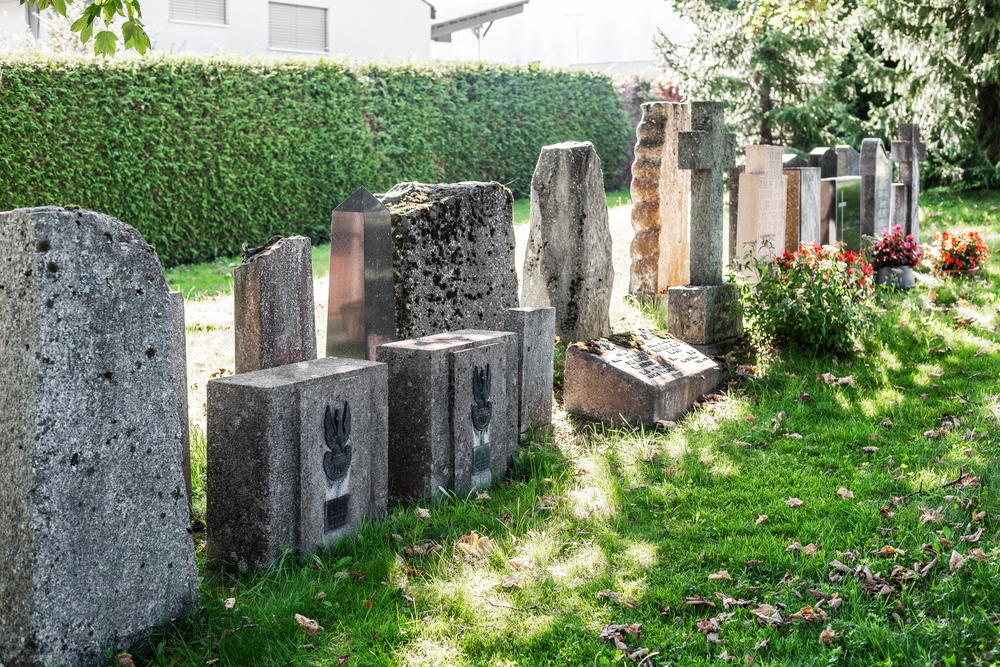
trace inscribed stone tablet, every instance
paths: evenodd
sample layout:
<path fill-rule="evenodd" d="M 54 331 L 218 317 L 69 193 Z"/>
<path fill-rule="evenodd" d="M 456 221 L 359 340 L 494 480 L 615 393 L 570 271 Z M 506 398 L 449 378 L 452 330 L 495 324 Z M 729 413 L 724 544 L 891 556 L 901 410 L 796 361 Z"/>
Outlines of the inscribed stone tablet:
<path fill-rule="evenodd" d="M 744 253 L 752 247 L 757 258 L 769 258 L 784 252 L 786 228 L 785 222 L 787 187 L 786 178 L 783 173 L 781 158 L 783 149 L 778 146 L 759 146 L 747 146 L 746 172 L 740 176 L 740 194 L 737 239 L 738 252 Z"/>

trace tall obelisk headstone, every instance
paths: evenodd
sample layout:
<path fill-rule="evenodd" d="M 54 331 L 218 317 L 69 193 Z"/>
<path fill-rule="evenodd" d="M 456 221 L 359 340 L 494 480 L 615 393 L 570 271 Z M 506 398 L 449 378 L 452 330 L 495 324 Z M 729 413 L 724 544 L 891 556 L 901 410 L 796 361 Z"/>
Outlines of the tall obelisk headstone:
<path fill-rule="evenodd" d="M 757 258 L 770 258 L 785 251 L 787 179 L 782 170 L 783 146 L 753 145 L 746 148 L 746 172 L 741 174 L 737 242 L 737 253 L 745 253 L 752 247 Z"/>
<path fill-rule="evenodd" d="M 890 227 L 892 188 L 892 161 L 886 153 L 881 140 L 876 138 L 863 139 L 860 161 L 861 189 L 861 235 L 866 236 L 873 236 Z"/>
<path fill-rule="evenodd" d="M 587 340 L 605 335 L 610 331 L 609 311 L 614 278 L 611 235 L 600 159 L 591 143 L 569 142 L 542 148 L 532 180 L 530 228 L 524 264 L 521 305 L 527 307 L 554 307 L 556 311 L 556 334 L 571 340 Z"/>
<path fill-rule="evenodd" d="M 717 346 L 739 335 L 742 329 L 742 320 L 732 306 L 739 299 L 735 287 L 723 283 L 724 227 L 723 221 L 724 171 L 735 166 L 736 154 L 735 135 L 725 133 L 723 102 L 693 102 L 691 108 L 692 131 L 679 133 L 679 168 L 692 170 L 690 219 L 691 223 L 691 284 L 683 287 L 671 287 L 668 291 L 668 326 L 672 334 L 693 346 Z"/>
<path fill-rule="evenodd" d="M 630 293 L 647 301 L 662 298 L 669 286 L 686 285 L 689 281 L 689 229 L 690 173 L 677 167 L 678 132 L 691 130 L 689 108 L 687 104 L 664 102 L 642 104 L 642 119 L 637 129 L 636 158 L 632 168 L 632 223 L 635 233 L 631 246 Z"/>
<path fill-rule="evenodd" d="M 176 402 L 170 298 L 159 258 L 137 230 L 113 218 L 89 211 L 47 207 L 0 212 L 0 376 L 0 566 L 0 662 L 13 666 L 105 664 L 106 651 L 126 649 L 165 621 L 197 609 L 199 587 L 181 459 L 181 426 Z"/>
<path fill-rule="evenodd" d="M 926 160 L 926 144 L 920 140 L 919 124 L 901 124 L 899 128 L 899 140 L 893 141 L 891 145 L 892 159 L 899 164 L 897 179 L 904 187 L 900 189 L 905 195 L 894 193 L 894 201 L 899 212 L 897 219 L 904 229 L 904 234 L 912 234 L 915 240 L 919 243 L 919 207 L 920 183 L 919 162 Z"/>
<path fill-rule="evenodd" d="M 391 215 L 388 209 L 363 186 L 335 209 L 332 215 L 329 299 L 327 334 L 327 357 L 335 357 L 374 360 L 376 346 L 396 340 L 391 227 Z"/>
<path fill-rule="evenodd" d="M 261 248 L 245 249 L 243 263 L 234 270 L 234 314 L 237 374 L 316 359 L 317 351 L 310 239 L 303 237 L 274 237 Z"/>

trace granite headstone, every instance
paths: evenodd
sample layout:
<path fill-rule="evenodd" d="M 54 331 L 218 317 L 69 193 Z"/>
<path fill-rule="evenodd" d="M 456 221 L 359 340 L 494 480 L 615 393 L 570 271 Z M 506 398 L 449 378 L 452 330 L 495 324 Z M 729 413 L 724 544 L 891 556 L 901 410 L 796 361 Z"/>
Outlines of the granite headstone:
<path fill-rule="evenodd" d="M 838 145 L 835 150 L 837 157 L 837 177 L 850 176 L 860 176 L 860 153 L 852 147 L 847 145 Z"/>
<path fill-rule="evenodd" d="M 811 150 L 809 162 L 811 167 L 820 168 L 822 179 L 830 178 L 834 178 L 838 176 L 838 157 L 835 149 L 827 147 L 819 147 Z"/>
<path fill-rule="evenodd" d="M 517 336 L 518 351 L 516 360 L 518 417 L 518 432 L 523 436 L 533 428 L 545 428 L 551 424 L 553 404 L 553 383 L 555 340 L 555 310 L 551 308 L 516 308 L 505 311 L 504 330 Z"/>
<path fill-rule="evenodd" d="M 898 164 L 897 182 L 903 185 L 906 193 L 905 198 L 899 196 L 896 200 L 903 208 L 900 212 L 900 220 L 905 234 L 912 234 L 915 241 L 919 242 L 920 230 L 919 202 L 920 198 L 920 174 L 919 163 L 927 159 L 926 146 L 920 139 L 920 129 L 918 124 L 899 124 L 899 140 L 891 142 L 892 159 Z"/>
<path fill-rule="evenodd" d="M 756 259 L 769 259 L 785 251 L 787 179 L 783 172 L 782 161 L 783 148 L 779 146 L 753 145 L 746 148 L 746 171 L 740 177 L 740 191 L 737 236 L 737 253 L 744 254 L 752 248 Z"/>
<path fill-rule="evenodd" d="M 801 244 L 818 244 L 820 240 L 820 169 L 808 166 L 800 167 L 789 167 L 786 160 L 785 172 L 787 178 L 786 225 L 785 248 L 789 253 L 799 249 Z"/>
<path fill-rule="evenodd" d="M 862 199 L 861 203 L 862 223 L 861 232 L 863 236 L 873 236 L 890 227 L 891 222 L 892 186 L 893 169 L 891 160 L 885 151 L 881 140 L 876 138 L 863 139 L 860 163 L 860 172 L 862 179 Z"/>
<path fill-rule="evenodd" d="M 853 176 L 821 180 L 821 230 L 823 235 L 821 240 L 823 245 L 834 245 L 839 244 L 847 250 L 859 251 L 861 247 L 861 176 Z"/>

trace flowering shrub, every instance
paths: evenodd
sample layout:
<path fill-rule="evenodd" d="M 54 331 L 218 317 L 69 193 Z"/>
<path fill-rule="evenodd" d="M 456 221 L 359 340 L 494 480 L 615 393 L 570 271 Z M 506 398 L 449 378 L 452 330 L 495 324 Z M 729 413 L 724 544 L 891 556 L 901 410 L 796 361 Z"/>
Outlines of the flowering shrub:
<path fill-rule="evenodd" d="M 956 234 L 944 231 L 936 234 L 932 245 L 928 247 L 928 254 L 932 261 L 934 268 L 940 271 L 963 270 L 975 269 L 988 259 L 988 247 L 983 241 L 978 232 L 974 231 Z"/>
<path fill-rule="evenodd" d="M 887 230 L 882 232 L 881 238 L 871 248 L 871 263 L 874 270 L 885 267 L 908 266 L 916 266 L 923 255 L 919 243 L 915 242 L 912 235 L 908 234 L 904 238 L 902 226 L 897 225 L 891 232 Z"/>
<path fill-rule="evenodd" d="M 803 244 L 797 252 L 784 254 L 770 261 L 760 260 L 751 263 L 750 269 L 760 278 L 757 284 L 742 285 L 745 322 L 751 337 L 758 346 L 777 345 L 797 346 L 816 351 L 844 355 L 851 354 L 874 329 L 874 286 L 872 266 L 858 253 L 828 246 L 817 247 L 810 244 Z"/>

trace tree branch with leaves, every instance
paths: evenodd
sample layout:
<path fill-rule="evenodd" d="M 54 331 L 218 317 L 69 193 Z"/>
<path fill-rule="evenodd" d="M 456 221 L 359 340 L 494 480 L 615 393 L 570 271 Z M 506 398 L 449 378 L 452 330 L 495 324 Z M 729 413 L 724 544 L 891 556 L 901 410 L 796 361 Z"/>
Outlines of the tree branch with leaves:
<path fill-rule="evenodd" d="M 95 55 L 113 56 L 117 49 L 118 35 L 111 29 L 117 20 L 124 19 L 120 26 L 125 49 L 143 54 L 150 48 L 151 44 L 142 22 L 141 8 L 138 0 L 80 0 L 89 3 L 81 17 L 72 24 L 71 30 L 79 34 L 81 42 L 85 44 L 93 38 Z M 75 0 L 20 0 L 20 2 L 39 12 L 49 8 L 65 17 L 67 14 L 67 6 Z"/>

